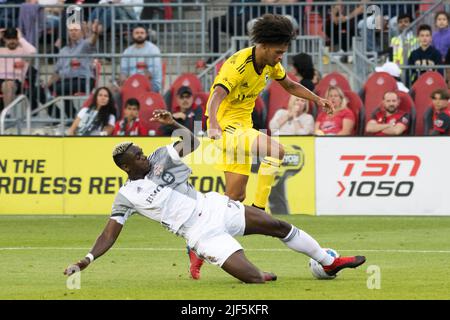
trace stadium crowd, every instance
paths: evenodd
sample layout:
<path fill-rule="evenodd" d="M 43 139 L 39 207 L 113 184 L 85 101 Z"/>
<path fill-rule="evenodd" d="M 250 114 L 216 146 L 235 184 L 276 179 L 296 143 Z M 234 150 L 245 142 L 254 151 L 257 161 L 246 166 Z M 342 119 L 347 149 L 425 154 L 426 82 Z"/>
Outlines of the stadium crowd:
<path fill-rule="evenodd" d="M 57 118 L 63 116 L 74 121 L 66 128 L 65 135 L 171 135 L 171 129 L 148 121 L 153 109 L 166 108 L 172 112 L 175 120 L 199 135 L 203 135 L 206 129 L 205 110 L 209 88 L 203 88 L 197 74 L 180 74 L 177 80 L 168 86 L 164 85 L 164 68 L 157 35 L 139 22 L 140 18 L 161 17 L 161 13 L 156 7 L 142 7 L 143 0 L 78 1 L 44 0 L 13 1 L 3 0 L 0 4 L 0 76 L 1 102 L 0 111 L 22 93 L 27 95 L 34 110 L 60 96 L 86 96 L 81 109 L 70 100 L 64 101 L 64 109 L 50 105 L 47 109 L 49 116 Z M 270 83 L 264 94 L 258 99 L 252 117 L 256 129 L 268 129 L 272 135 L 450 135 L 450 110 L 448 105 L 450 82 L 446 82 L 450 68 L 432 67 L 450 64 L 450 16 L 443 5 L 433 13 L 434 25 L 418 24 L 416 32 L 402 33 L 418 18 L 416 13 L 400 11 L 397 5 L 384 5 L 382 32 L 365 28 L 368 17 L 363 13 L 367 0 L 356 6 L 343 6 L 342 1 L 335 1 L 330 7 L 323 29 L 327 43 L 335 43 L 330 50 L 348 52 L 351 37 L 364 32 L 369 32 L 367 48 L 378 52 L 385 59 L 367 79 L 359 92 L 353 91 L 345 75 L 335 72 L 322 76 L 308 53 L 300 52 L 291 59 L 288 74 L 307 88 L 330 100 L 335 108 L 333 114 L 327 114 L 306 100 L 287 95 L 277 83 Z M 254 3 L 259 1 L 232 1 L 227 13 L 208 20 L 210 52 L 221 55 L 220 39 L 222 31 L 230 35 L 244 35 L 251 26 L 253 17 L 269 12 L 288 15 L 297 30 L 301 29 L 303 19 L 298 10 L 288 10 L 297 0 L 261 0 L 265 7 L 239 6 L 244 2 Z M 125 33 L 129 33 L 132 42 L 121 52 L 119 76 L 108 84 L 99 82 L 103 64 L 94 54 L 112 52 L 104 36 L 112 31 L 115 18 L 136 21 Z M 69 21 L 61 4 L 99 4 L 94 7 L 86 7 L 79 23 Z M 39 61 L 29 57 L 37 53 L 53 54 L 53 66 L 39 65 Z M 386 29 L 390 36 L 387 47 L 376 40 Z M 51 77 L 44 81 L 40 73 L 45 68 L 53 68 Z M 127 4 L 131 6 L 111 10 L 113 4 Z M 222 28 L 233 25 L 240 28 Z M 15 7 L 2 6 L 16 3 Z"/>

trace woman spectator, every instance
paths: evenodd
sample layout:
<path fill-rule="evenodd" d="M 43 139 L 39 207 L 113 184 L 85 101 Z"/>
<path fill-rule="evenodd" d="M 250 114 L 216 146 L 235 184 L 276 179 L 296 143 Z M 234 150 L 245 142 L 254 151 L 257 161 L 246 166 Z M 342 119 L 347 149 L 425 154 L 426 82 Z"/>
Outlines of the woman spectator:
<path fill-rule="evenodd" d="M 309 107 L 308 100 L 301 98 L 292 95 L 289 100 L 288 107 L 287 109 L 281 109 L 276 112 L 270 122 L 269 125 L 272 135 L 312 135 L 314 132 L 314 118 L 308 112 Z"/>
<path fill-rule="evenodd" d="M 355 117 L 352 111 L 347 106 L 347 101 L 340 87 L 330 86 L 326 92 L 325 97 L 333 104 L 334 108 L 333 113 L 329 114 L 323 111 L 320 112 L 316 120 L 315 129 L 316 135 L 351 135 L 353 132 L 355 124 Z"/>
<path fill-rule="evenodd" d="M 81 109 L 71 126 L 67 131 L 67 135 L 92 136 L 99 135 L 103 136 L 112 135 L 115 124 L 115 119 L 116 110 L 112 96 L 112 95 L 109 89 L 105 87 L 100 87 L 95 91 L 91 105 L 89 107 Z"/>

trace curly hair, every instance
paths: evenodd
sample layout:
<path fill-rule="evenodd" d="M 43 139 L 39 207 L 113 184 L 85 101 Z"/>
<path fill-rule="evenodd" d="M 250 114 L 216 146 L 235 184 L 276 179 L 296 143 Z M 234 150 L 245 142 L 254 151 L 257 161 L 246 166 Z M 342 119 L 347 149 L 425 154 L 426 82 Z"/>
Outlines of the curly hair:
<path fill-rule="evenodd" d="M 111 91 L 106 87 L 99 87 L 94 93 L 93 97 L 92 102 L 89 107 L 91 109 L 95 110 L 97 107 L 97 97 L 100 91 L 103 90 L 107 91 L 109 99 L 108 98 L 108 103 L 99 110 L 96 121 L 104 127 L 104 126 L 108 125 L 109 119 L 109 117 L 111 114 L 115 116 L 116 114 L 116 110 L 114 100 Z"/>
<path fill-rule="evenodd" d="M 289 44 L 295 37 L 295 33 L 294 28 L 290 20 L 284 16 L 271 14 L 266 14 L 257 19 L 257 20 L 252 28 L 250 36 L 253 43 L 260 44 L 271 44 L 280 45 Z"/>

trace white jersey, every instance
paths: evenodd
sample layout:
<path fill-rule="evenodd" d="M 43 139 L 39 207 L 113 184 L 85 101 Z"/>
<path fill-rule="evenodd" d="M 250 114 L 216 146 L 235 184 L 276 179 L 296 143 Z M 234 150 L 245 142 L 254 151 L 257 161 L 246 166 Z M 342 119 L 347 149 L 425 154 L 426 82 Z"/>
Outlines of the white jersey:
<path fill-rule="evenodd" d="M 182 162 L 179 155 L 172 144 L 159 148 L 148 157 L 150 165 L 150 170 L 144 179 L 136 180 L 128 180 L 120 189 L 113 204 L 111 218 L 123 225 L 130 215 L 136 213 L 159 222 L 173 233 L 177 233 L 181 226 L 196 212 L 200 210 L 204 200 L 204 195 L 194 189 L 194 188 L 188 181 L 192 169 Z"/>

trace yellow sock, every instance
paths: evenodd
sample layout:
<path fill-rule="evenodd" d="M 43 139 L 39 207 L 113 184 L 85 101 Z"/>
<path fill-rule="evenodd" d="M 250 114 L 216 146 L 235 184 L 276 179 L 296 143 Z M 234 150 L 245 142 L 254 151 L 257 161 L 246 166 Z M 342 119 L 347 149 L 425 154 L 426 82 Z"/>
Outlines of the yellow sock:
<path fill-rule="evenodd" d="M 258 176 L 256 192 L 255 199 L 253 204 L 258 207 L 262 208 L 266 208 L 271 189 L 282 162 L 283 161 L 276 158 L 270 157 L 265 157 L 262 162 L 259 168 L 258 172 Z"/>

